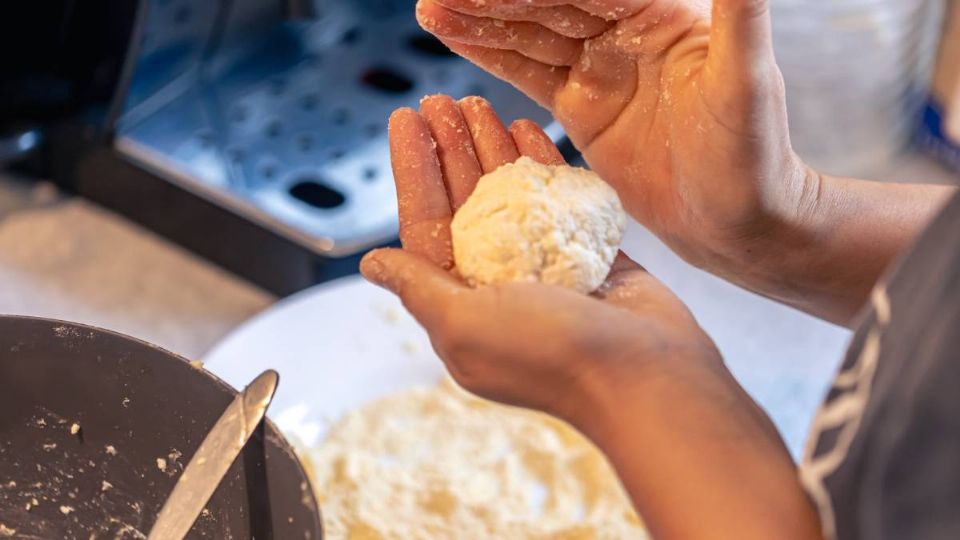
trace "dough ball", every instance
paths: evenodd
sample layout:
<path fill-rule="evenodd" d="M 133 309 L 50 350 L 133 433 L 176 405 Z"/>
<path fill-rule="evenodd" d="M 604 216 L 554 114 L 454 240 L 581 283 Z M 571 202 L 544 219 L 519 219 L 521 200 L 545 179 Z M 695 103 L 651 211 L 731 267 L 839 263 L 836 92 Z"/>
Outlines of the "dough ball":
<path fill-rule="evenodd" d="M 605 281 L 626 228 L 626 216 L 616 192 L 591 171 L 567 166 L 547 166 L 523 156 L 517 162 L 505 165 L 481 178 L 474 192 L 456 214 L 451 225 L 454 257 L 459 272 L 470 284 L 479 285 L 518 282 L 540 282 L 562 286 L 586 293 L 596 290 Z"/>

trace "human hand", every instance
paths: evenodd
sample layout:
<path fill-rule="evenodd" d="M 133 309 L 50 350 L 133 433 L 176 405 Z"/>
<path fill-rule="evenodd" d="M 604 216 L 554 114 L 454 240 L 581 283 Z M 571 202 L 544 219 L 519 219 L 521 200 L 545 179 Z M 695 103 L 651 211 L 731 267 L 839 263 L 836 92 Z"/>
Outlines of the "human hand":
<path fill-rule="evenodd" d="M 544 133 L 532 122 L 520 121 L 506 130 L 487 103 L 472 97 L 458 103 L 440 95 L 423 100 L 419 114 L 407 108 L 395 112 L 390 123 L 390 138 L 404 249 L 375 250 L 364 258 L 360 268 L 367 279 L 398 294 L 409 311 L 426 328 L 435 349 L 456 381 L 472 393 L 501 402 L 541 410 L 567 421 L 588 436 L 608 456 L 654 538 L 816 538 L 816 516 L 798 483 L 795 468 L 775 428 L 725 368 L 717 350 L 681 302 L 653 277 L 621 254 L 601 290 L 590 296 L 550 285 L 523 283 L 469 288 L 457 277 L 450 248 L 449 220 L 470 194 L 481 174 L 525 155 L 542 162 L 561 163 L 562 157 Z"/>
<path fill-rule="evenodd" d="M 550 412 L 580 427 L 596 419 L 598 409 L 618 380 L 631 377 L 654 377 L 667 371 L 690 370 L 724 371 L 718 352 L 681 302 L 654 278 L 621 253 L 606 282 L 592 297 L 557 287 L 530 283 L 468 288 L 456 275 L 451 254 L 449 223 L 455 211 L 465 202 L 481 175 L 524 155 L 548 164 L 564 162 L 551 140 L 531 121 L 519 121 L 506 130 L 491 107 L 478 97 L 456 102 L 442 95 L 424 99 L 419 113 L 406 108 L 396 111 L 390 121 L 390 143 L 400 211 L 402 250 L 377 250 L 366 256 L 360 266 L 365 278 L 398 294 L 407 308 L 428 331 L 431 341 L 453 377 L 467 390 L 494 400 Z"/>
<path fill-rule="evenodd" d="M 783 83 L 772 49 L 766 0 L 714 0 L 712 12 L 707 0 L 421 0 L 416 8 L 420 23 L 456 52 L 516 86 L 552 112 L 595 171 L 616 188 L 629 212 L 690 262 L 751 287 L 744 274 L 755 271 L 759 257 L 775 257 L 808 214 L 817 194 L 819 177 L 803 165 L 791 149 L 788 133 Z"/>
<path fill-rule="evenodd" d="M 472 393 L 497 401 L 544 411 L 567 421 L 594 441 L 607 454 L 654 538 L 817 538 L 815 514 L 798 483 L 795 468 L 773 425 L 727 371 L 715 347 L 680 301 L 655 279 L 621 253 L 606 283 L 592 296 L 553 286 L 528 283 L 469 288 L 457 277 L 451 254 L 449 224 L 454 213 L 470 194 L 481 174 L 524 155 L 548 163 L 562 163 L 559 153 L 539 127 L 524 120 L 506 130 L 487 103 L 474 97 L 457 103 L 440 95 L 422 101 L 420 113 L 404 108 L 391 117 L 390 142 L 399 202 L 403 249 L 376 250 L 363 259 L 360 270 L 371 281 L 394 292 L 428 332 L 435 349 L 457 382 Z M 692 508 L 699 519 L 688 519 Z"/>

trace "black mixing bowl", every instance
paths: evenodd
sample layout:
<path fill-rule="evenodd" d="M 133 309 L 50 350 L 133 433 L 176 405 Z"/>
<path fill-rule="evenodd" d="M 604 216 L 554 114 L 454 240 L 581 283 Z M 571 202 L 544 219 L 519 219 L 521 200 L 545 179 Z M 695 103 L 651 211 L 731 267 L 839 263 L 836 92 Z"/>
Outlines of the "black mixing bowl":
<path fill-rule="evenodd" d="M 82 325 L 44 319 L 0 316 L 0 537 L 59 540 L 66 539 L 128 539 L 145 538 L 167 496 L 192 455 L 237 392 L 227 384 L 172 353 L 122 335 Z M 197 521 L 187 538 L 314 540 L 322 538 L 320 516 L 309 482 L 290 446 L 273 425 L 266 421 L 250 440 Z"/>

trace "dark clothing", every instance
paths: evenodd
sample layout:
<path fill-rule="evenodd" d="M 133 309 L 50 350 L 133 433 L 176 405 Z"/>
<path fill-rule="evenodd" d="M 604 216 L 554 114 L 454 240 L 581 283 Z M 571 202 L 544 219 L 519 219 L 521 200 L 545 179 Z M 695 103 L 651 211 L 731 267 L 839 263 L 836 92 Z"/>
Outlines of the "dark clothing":
<path fill-rule="evenodd" d="M 891 274 L 878 285 L 871 296 L 871 308 L 855 336 L 844 363 L 814 423 L 800 476 L 818 507 L 827 537 L 843 540 L 960 540 L 960 195 L 954 197 Z"/>

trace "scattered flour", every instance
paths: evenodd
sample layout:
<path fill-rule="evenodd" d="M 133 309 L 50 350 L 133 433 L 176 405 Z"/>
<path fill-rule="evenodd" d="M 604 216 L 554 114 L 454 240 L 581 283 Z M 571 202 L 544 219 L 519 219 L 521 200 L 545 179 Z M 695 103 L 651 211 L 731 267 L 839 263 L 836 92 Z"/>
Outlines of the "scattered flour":
<path fill-rule="evenodd" d="M 466 540 L 496 538 L 529 539 L 558 538 L 608 540 L 647 539 L 646 532 L 604 456 L 590 443 L 566 424 L 542 414 L 498 405 L 470 396 L 448 381 L 436 388 L 406 391 L 369 404 L 346 415 L 319 446 L 302 451 L 322 510 L 328 536 L 347 540 L 378 539 L 428 540 L 453 538 Z"/>

